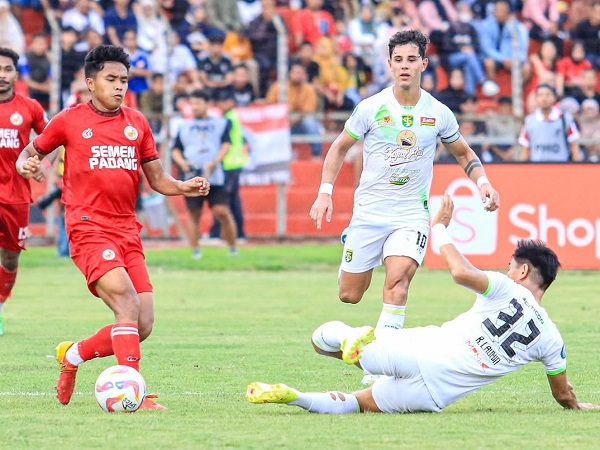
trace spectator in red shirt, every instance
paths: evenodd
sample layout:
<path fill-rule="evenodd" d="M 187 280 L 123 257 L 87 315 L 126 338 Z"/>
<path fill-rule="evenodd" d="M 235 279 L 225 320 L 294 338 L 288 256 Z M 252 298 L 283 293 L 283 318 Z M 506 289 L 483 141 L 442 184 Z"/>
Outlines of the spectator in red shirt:
<path fill-rule="evenodd" d="M 556 85 L 558 96 L 572 96 L 574 89 L 580 87 L 581 83 L 581 74 L 587 69 L 592 68 L 592 63 L 585 58 L 585 49 L 582 41 L 574 41 L 570 55 L 559 60 L 556 68 L 557 76 Z"/>
<path fill-rule="evenodd" d="M 334 35 L 335 30 L 335 26 L 333 18 L 329 12 L 323 10 L 323 0 L 306 0 L 306 7 L 298 11 L 294 16 L 292 24 L 294 38 L 296 46 L 299 46 L 302 42 L 307 41 L 315 45 L 320 38 L 325 36 L 330 37 Z"/>

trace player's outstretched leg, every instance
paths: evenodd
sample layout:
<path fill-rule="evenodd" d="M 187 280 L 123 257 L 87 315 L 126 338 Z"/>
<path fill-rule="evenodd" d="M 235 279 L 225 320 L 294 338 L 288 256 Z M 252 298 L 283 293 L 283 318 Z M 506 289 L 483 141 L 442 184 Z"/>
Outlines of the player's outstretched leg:
<path fill-rule="evenodd" d="M 374 328 L 370 326 L 362 326 L 364 327 L 354 328 L 352 332 L 345 338 L 341 345 L 342 357 L 343 361 L 350 365 L 355 364 L 359 361 L 362 352 L 362 348 L 366 345 L 370 343 L 375 339 Z"/>
<path fill-rule="evenodd" d="M 57 397 L 60 403 L 64 405 L 68 404 L 74 391 L 78 366 L 70 363 L 66 358 L 66 353 L 74 344 L 74 342 L 68 341 L 63 341 L 56 348 L 56 359 L 59 364 L 60 372 L 58 380 L 55 388 L 57 393 Z"/>
<path fill-rule="evenodd" d="M 292 406 L 297 406 L 310 412 L 316 413 L 333 414 L 339 414 L 356 413 L 360 412 L 360 408 L 358 400 L 354 395 L 338 392 L 303 393 L 284 384 L 270 384 L 259 382 L 254 382 L 248 385 L 245 397 L 249 402 L 257 404 L 270 403 L 286 404 Z"/>
<path fill-rule="evenodd" d="M 245 397 L 249 402 L 258 404 L 265 403 L 288 403 L 297 399 L 298 397 L 298 392 L 294 389 L 284 384 L 268 384 L 260 382 L 255 382 L 248 385 Z"/>

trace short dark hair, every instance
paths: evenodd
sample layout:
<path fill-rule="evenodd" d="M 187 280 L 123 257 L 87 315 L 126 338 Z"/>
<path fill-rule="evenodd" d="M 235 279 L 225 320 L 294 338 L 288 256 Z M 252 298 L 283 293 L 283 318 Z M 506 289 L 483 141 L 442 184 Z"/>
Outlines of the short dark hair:
<path fill-rule="evenodd" d="M 212 44 L 223 44 L 225 40 L 225 36 L 220 33 L 214 32 L 215 33 L 210 33 L 207 38 L 208 42 Z"/>
<path fill-rule="evenodd" d="M 200 89 L 196 89 L 191 92 L 188 96 L 190 98 L 199 98 L 204 100 L 208 102 L 210 98 L 209 94 L 204 90 Z"/>
<path fill-rule="evenodd" d="M 557 93 L 555 88 L 549 84 L 545 83 L 540 83 L 535 90 L 536 94 L 540 89 L 545 89 L 543 88 L 550 90 L 554 96 L 554 97 L 558 98 Z"/>
<path fill-rule="evenodd" d="M 224 101 L 231 100 L 235 101 L 235 97 L 233 87 L 230 85 L 214 90 L 213 95 L 213 100 L 218 102 L 219 101 Z"/>
<path fill-rule="evenodd" d="M 9 48 L 5 47 L 0 47 L 0 56 L 2 56 L 7 57 L 11 59 L 16 70 L 18 71 L 18 67 L 19 55 L 13 50 Z"/>
<path fill-rule="evenodd" d="M 77 30 L 71 26 L 65 26 L 67 27 L 63 27 L 61 31 L 63 33 L 69 33 L 71 32 L 76 34 L 77 35 L 79 34 Z"/>
<path fill-rule="evenodd" d="M 84 69 L 86 78 L 91 78 L 95 77 L 97 73 L 103 69 L 106 62 L 118 62 L 123 64 L 128 72 L 131 65 L 129 56 L 124 50 L 123 48 L 112 45 L 100 45 L 86 54 Z"/>
<path fill-rule="evenodd" d="M 425 56 L 427 44 L 429 43 L 429 38 L 424 34 L 421 31 L 412 29 L 398 32 L 393 35 L 390 39 L 388 44 L 389 52 L 389 56 L 391 59 L 393 51 L 396 46 L 400 46 L 408 44 L 413 44 L 417 46 L 419 50 L 419 54 L 424 60 Z"/>
<path fill-rule="evenodd" d="M 545 242 L 530 240 L 519 240 L 512 259 L 521 264 L 527 263 L 533 268 L 532 275 L 532 280 L 537 283 L 540 288 L 545 291 L 552 283 L 556 278 L 558 270 L 561 265 L 555 252 L 546 246 Z"/>
<path fill-rule="evenodd" d="M 498 100 L 498 104 L 508 104 L 512 105 L 513 104 L 512 97 L 508 96 L 501 96 Z"/>

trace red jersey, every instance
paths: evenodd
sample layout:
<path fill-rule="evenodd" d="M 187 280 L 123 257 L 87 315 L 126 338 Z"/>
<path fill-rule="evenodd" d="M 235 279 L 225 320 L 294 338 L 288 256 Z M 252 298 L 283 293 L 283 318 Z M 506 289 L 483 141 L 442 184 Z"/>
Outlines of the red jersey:
<path fill-rule="evenodd" d="M 0 102 L 0 203 L 9 204 L 31 203 L 31 190 L 29 181 L 18 174 L 15 165 L 20 153 L 30 141 L 30 136 L 32 128 L 37 134 L 41 133 L 48 121 L 46 114 L 40 104 L 36 101 L 16 93 L 8 100 Z"/>
<path fill-rule="evenodd" d="M 304 40 L 316 45 L 320 38 L 326 36 L 333 36 L 335 30 L 335 26 L 333 18 L 329 12 L 321 10 L 313 13 L 310 9 L 305 8 L 297 11 L 294 13 L 292 21 L 292 29 L 295 34 L 302 34 Z"/>
<path fill-rule="evenodd" d="M 44 130 L 32 143 L 39 153 L 46 154 L 62 144 L 65 148 L 65 153 L 62 200 L 66 208 L 67 224 L 70 228 L 80 221 L 87 221 L 105 226 L 131 225 L 135 223 L 135 203 L 138 195 L 141 164 L 158 159 L 155 142 L 148 121 L 140 112 L 123 106 L 115 112 L 100 112 L 89 102 L 62 111 L 52 119 Z"/>

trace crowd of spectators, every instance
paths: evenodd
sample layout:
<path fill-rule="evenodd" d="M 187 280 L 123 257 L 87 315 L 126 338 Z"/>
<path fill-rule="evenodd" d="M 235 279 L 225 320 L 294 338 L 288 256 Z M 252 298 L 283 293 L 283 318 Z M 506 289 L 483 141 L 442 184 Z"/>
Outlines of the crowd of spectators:
<path fill-rule="evenodd" d="M 468 121 L 469 115 L 479 115 L 479 119 L 463 125 L 466 135 L 493 136 L 497 130 L 486 115 L 510 112 L 510 70 L 517 61 L 522 72 L 526 115 L 536 110 L 533 94 L 538 84 L 552 85 L 560 101 L 579 122 L 582 138 L 597 138 L 598 108 L 598 71 L 600 67 L 600 0 L 183 0 L 0 0 L 0 46 L 11 47 L 20 54 L 21 87 L 48 109 L 51 73 L 48 24 L 44 20 L 43 6 L 53 9 L 62 29 L 60 43 L 62 49 L 60 108 L 68 104 L 83 79 L 82 67 L 85 53 L 103 42 L 125 47 L 132 60 L 130 91 L 125 103 L 155 115 L 163 112 L 162 95 L 167 67 L 174 90 L 176 109 L 185 107 L 181 99 L 200 87 L 216 97 L 222 89 L 232 91 L 238 106 L 278 101 L 276 77 L 278 28 L 287 30 L 290 57 L 288 91 L 291 110 L 298 113 L 293 120 L 292 133 L 312 134 L 321 132 L 324 124 L 313 118 L 315 113 L 337 111 L 350 112 L 359 101 L 392 83 L 387 65 L 389 37 L 395 32 L 418 27 L 430 36 L 430 64 L 422 85 Z M 518 151 L 487 143 L 480 146 L 482 159 L 490 161 L 518 159 Z M 598 144 L 582 145 L 587 160 L 598 161 Z M 515 139 L 520 128 L 512 126 L 503 131 L 514 131 Z M 313 155 L 318 156 L 321 146 L 313 145 Z"/>

